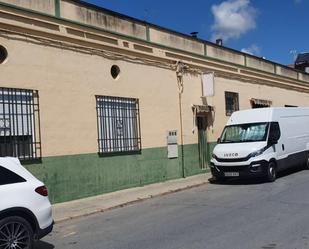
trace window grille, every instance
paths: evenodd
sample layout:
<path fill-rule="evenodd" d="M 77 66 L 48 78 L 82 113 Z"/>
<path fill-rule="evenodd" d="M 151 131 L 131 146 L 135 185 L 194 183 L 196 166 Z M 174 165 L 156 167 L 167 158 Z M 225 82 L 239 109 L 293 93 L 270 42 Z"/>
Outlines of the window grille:
<path fill-rule="evenodd" d="M 0 156 L 10 156 L 17 157 L 21 160 L 34 160 L 42 158 L 41 157 L 40 126 L 39 125 L 39 104 L 38 91 L 33 90 L 6 88 L 0 88 Z"/>
<path fill-rule="evenodd" d="M 251 105 L 253 109 L 256 108 L 261 108 L 270 107 L 272 105 L 272 101 L 268 100 L 265 100 L 252 98 L 250 101 L 251 103 Z"/>
<path fill-rule="evenodd" d="M 115 97 L 105 96 L 96 96 L 96 101 L 98 128 L 98 141 L 99 153 L 106 153 L 129 152 L 140 151 L 141 149 L 140 124 L 139 109 L 139 103 L 138 99 L 132 98 Z"/>
<path fill-rule="evenodd" d="M 239 109 L 239 100 L 238 93 L 230 92 L 225 92 L 225 101 L 226 111 L 226 115 L 229 116 L 235 111 L 238 111 Z"/>

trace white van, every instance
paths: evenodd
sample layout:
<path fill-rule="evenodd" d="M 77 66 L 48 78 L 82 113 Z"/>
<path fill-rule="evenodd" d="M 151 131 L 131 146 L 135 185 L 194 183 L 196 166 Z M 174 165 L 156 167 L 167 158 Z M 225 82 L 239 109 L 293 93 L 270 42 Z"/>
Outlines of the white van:
<path fill-rule="evenodd" d="M 253 109 L 234 112 L 228 121 L 217 144 L 214 149 L 210 165 L 212 174 L 217 180 L 222 180 L 228 177 L 264 177 L 269 181 L 275 181 L 277 172 L 287 168 L 302 165 L 309 169 L 309 108 L 290 107 L 284 108 L 267 108 Z"/>

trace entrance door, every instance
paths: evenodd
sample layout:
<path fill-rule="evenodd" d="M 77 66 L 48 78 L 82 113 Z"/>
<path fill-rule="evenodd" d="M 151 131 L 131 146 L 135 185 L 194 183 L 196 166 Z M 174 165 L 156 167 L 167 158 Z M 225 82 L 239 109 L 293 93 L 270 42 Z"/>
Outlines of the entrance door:
<path fill-rule="evenodd" d="M 207 148 L 207 138 L 206 134 L 207 128 L 207 121 L 206 117 L 201 116 L 200 118 L 198 115 L 197 119 L 198 135 L 198 142 L 199 158 L 200 166 L 202 169 L 206 169 L 207 167 L 207 157 L 208 153 Z"/>

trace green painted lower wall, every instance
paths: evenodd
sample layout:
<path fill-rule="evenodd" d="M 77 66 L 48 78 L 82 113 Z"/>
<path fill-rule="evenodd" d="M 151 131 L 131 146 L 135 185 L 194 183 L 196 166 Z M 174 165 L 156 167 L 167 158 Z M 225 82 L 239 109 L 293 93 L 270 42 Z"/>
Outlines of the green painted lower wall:
<path fill-rule="evenodd" d="M 52 203 L 64 202 L 72 200 L 101 194 L 127 188 L 135 187 L 182 177 L 182 160 L 184 163 L 186 177 L 206 171 L 200 169 L 198 158 L 198 144 L 185 145 L 183 149 L 183 161 L 180 153 L 179 158 L 173 159 L 167 159 L 167 147 L 159 148 L 145 149 L 139 154 L 102 157 L 97 154 L 88 154 L 68 156 L 47 157 L 42 159 L 42 163 L 38 164 L 26 165 L 27 168 L 37 177 L 45 183 L 49 190 L 49 196 Z M 209 145 L 209 159 L 213 146 L 211 142 Z M 180 146 L 178 151 L 181 152 Z"/>

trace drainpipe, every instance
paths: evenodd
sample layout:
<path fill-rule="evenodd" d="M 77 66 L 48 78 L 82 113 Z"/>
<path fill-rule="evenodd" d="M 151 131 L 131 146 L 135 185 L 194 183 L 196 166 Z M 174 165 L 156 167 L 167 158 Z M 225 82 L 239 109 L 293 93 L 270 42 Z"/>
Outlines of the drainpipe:
<path fill-rule="evenodd" d="M 181 151 L 181 155 L 182 173 L 182 177 L 185 178 L 186 176 L 184 158 L 184 148 L 183 129 L 183 125 L 182 106 L 182 101 L 183 87 L 184 89 L 183 82 L 183 78 L 184 66 L 185 66 L 182 62 L 178 62 L 177 65 L 176 72 L 178 88 L 178 92 L 179 108 L 180 127 L 180 135 Z"/>

